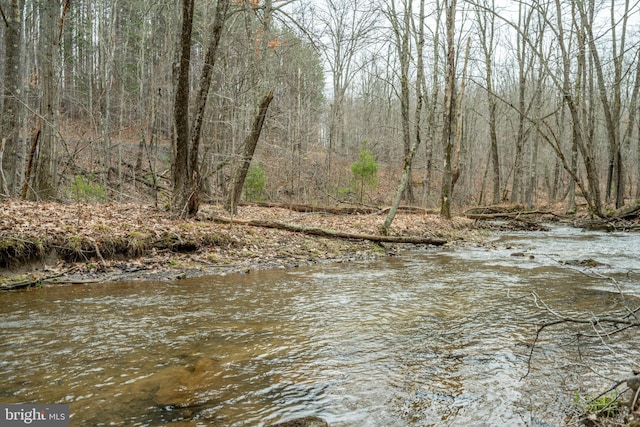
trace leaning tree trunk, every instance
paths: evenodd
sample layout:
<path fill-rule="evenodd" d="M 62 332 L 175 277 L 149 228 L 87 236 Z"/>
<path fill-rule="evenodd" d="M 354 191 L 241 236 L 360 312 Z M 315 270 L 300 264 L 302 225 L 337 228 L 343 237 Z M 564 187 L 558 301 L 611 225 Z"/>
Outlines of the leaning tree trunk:
<path fill-rule="evenodd" d="M 196 101 L 196 111 L 190 131 L 189 164 L 192 191 L 190 195 L 188 214 L 191 216 L 196 214 L 199 208 L 200 200 L 199 196 L 201 187 L 201 181 L 199 175 L 199 150 L 205 111 L 218 49 L 220 42 L 229 4 L 229 0 L 218 0 L 216 7 L 212 33 L 200 79 L 200 86 Z"/>
<path fill-rule="evenodd" d="M 387 235 L 393 220 L 394 219 L 406 188 L 409 183 L 411 164 L 420 143 L 420 139 L 415 139 L 408 153 L 405 158 L 403 170 L 400 182 L 395 195 L 391 208 L 390 208 L 384 223 L 381 228 L 382 234 Z"/>
<path fill-rule="evenodd" d="M 424 5 L 425 1 L 421 0 L 420 5 L 420 13 L 418 21 L 419 26 L 416 45 L 417 51 L 416 100 L 415 119 L 415 138 L 411 146 L 405 156 L 404 166 L 400 182 L 391 207 L 385 220 L 381 228 L 382 234 L 387 235 L 390 227 L 396 215 L 399 205 L 407 187 L 410 187 L 411 167 L 413 159 L 422 140 L 421 133 L 421 119 L 424 100 L 423 92 L 425 79 L 423 51 L 425 42 L 424 33 Z"/>
<path fill-rule="evenodd" d="M 254 120 L 250 134 L 246 138 L 244 142 L 244 153 L 242 159 L 242 163 L 238 169 L 232 182 L 232 187 L 225 204 L 225 209 L 232 214 L 237 214 L 237 205 L 240 199 L 246 176 L 256 148 L 265 120 L 269 105 L 273 98 L 273 92 L 269 91 L 264 97 L 261 103 L 257 114 Z"/>

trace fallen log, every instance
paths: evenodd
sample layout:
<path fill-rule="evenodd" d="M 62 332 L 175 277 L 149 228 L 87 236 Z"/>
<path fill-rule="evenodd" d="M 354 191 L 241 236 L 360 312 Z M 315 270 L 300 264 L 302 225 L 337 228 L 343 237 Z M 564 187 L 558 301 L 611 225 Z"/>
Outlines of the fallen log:
<path fill-rule="evenodd" d="M 261 202 L 243 202 L 238 205 L 263 207 L 270 208 L 279 208 L 286 209 L 297 212 L 308 213 L 321 213 L 337 215 L 375 214 L 379 213 L 382 209 L 368 206 L 344 207 L 338 207 L 316 206 L 303 204 L 287 203 Z"/>
<path fill-rule="evenodd" d="M 630 205 L 616 210 L 611 216 L 612 218 L 619 219 L 625 219 L 636 218 L 640 217 L 640 200 L 637 200 Z"/>
<path fill-rule="evenodd" d="M 243 220 L 214 216 L 209 219 L 215 222 L 227 224 L 234 224 L 258 227 L 279 229 L 294 232 L 330 238 L 334 238 L 371 241 L 378 243 L 398 243 L 421 244 L 440 246 L 446 244 L 447 240 L 434 238 L 415 236 L 394 236 L 374 235 L 342 232 L 333 230 L 328 230 L 316 227 L 310 227 L 265 220 Z"/>
<path fill-rule="evenodd" d="M 38 278 L 30 279 L 18 282 L 7 283 L 0 285 L 0 291 L 17 290 L 24 289 L 40 285 L 50 281 L 56 278 L 62 277 L 67 272 L 61 272 L 55 274 Z"/>
<path fill-rule="evenodd" d="M 387 213 L 390 208 L 381 208 L 363 205 L 357 206 L 344 206 L 340 207 L 318 206 L 304 204 L 265 202 L 240 202 L 239 206 L 254 206 L 270 208 L 272 207 L 286 209 L 297 212 L 308 213 L 319 213 L 335 215 L 350 215 L 371 214 L 382 215 Z M 431 214 L 435 211 L 422 208 L 410 206 L 399 206 L 398 212 L 418 214 Z"/>
<path fill-rule="evenodd" d="M 548 215 L 559 216 L 551 212 L 545 211 L 507 211 L 503 212 L 483 213 L 474 213 L 469 211 L 464 214 L 467 218 L 474 219 L 518 219 L 521 217 L 531 215 Z"/>

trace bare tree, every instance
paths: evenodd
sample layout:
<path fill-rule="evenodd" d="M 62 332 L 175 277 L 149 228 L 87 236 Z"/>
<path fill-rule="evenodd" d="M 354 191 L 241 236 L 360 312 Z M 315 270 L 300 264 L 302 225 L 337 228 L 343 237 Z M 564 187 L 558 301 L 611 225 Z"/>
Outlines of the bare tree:
<path fill-rule="evenodd" d="M 599 179 L 597 171 L 592 134 L 585 134 L 585 130 L 589 129 L 588 123 L 589 119 L 588 114 L 580 114 L 579 105 L 576 101 L 571 85 L 571 54 L 568 49 L 565 37 L 564 25 L 562 21 L 563 12 L 560 0 L 555 0 L 556 24 L 556 32 L 562 60 L 562 76 L 561 85 L 563 97 L 571 115 L 573 138 L 575 144 L 581 152 L 586 171 L 589 191 L 583 194 L 592 212 L 599 216 L 603 216 Z M 582 52 L 578 57 L 578 86 L 586 87 L 586 69 L 585 56 Z M 584 49 L 584 37 L 582 32 L 578 32 L 581 42 L 581 49 Z M 582 94 L 583 106 L 587 98 Z M 584 72 L 580 72 L 581 66 Z"/>
<path fill-rule="evenodd" d="M 524 141 L 533 128 L 548 142 L 565 169 L 580 188 L 591 212 L 599 216 L 603 214 L 600 194 L 599 179 L 594 143 L 595 127 L 594 104 L 590 95 L 588 74 L 590 70 L 587 66 L 585 48 L 588 44 L 587 37 L 582 26 L 576 26 L 576 20 L 572 21 L 575 31 L 569 33 L 566 29 L 566 18 L 578 15 L 566 10 L 558 0 L 553 3 L 537 3 L 529 5 L 520 2 L 520 20 L 528 24 L 509 23 L 518 35 L 520 80 L 518 102 L 515 106 L 510 104 L 518 115 L 518 141 Z M 558 139 L 559 134 L 550 126 L 546 119 L 533 117 L 534 96 L 530 96 L 528 104 L 523 93 L 530 84 L 524 85 L 529 79 L 522 77 L 530 75 L 530 71 L 534 65 L 534 56 L 539 67 L 543 67 L 546 75 L 560 93 L 569 113 L 573 143 L 581 157 L 583 162 L 587 184 L 581 182 L 577 171 L 568 160 L 563 151 L 562 142 Z M 553 56 L 548 55 L 542 47 L 548 45 L 538 43 L 539 38 L 531 37 L 528 28 L 535 11 L 553 36 L 551 45 L 557 49 Z M 514 185 L 511 199 L 518 202 L 522 188 L 519 177 L 518 154 L 516 153 L 514 169 Z M 523 64 L 525 52 L 529 52 L 527 65 Z M 573 54 L 575 48 L 579 54 Z M 556 110 L 562 113 L 562 107 Z M 574 2 L 568 6 L 576 6 Z M 515 146 L 517 152 L 519 143 Z M 526 7 L 529 11 L 522 11 Z"/>
<path fill-rule="evenodd" d="M 387 15 L 392 27 L 395 40 L 395 45 L 400 68 L 399 78 L 400 80 L 400 91 L 399 96 L 402 131 L 402 143 L 405 160 L 410 156 L 411 148 L 410 90 L 410 78 L 409 71 L 412 54 L 410 42 L 411 32 L 411 18 L 413 6 L 412 0 L 404 0 L 402 3 L 402 13 L 398 10 L 395 0 L 391 0 L 389 11 Z M 406 160 L 403 170 L 403 181 L 406 179 L 409 185 L 405 183 L 402 195 L 404 200 L 409 203 L 413 203 L 414 197 L 411 182 L 411 166 L 412 158 L 407 164 Z M 404 177 L 405 173 L 408 177 Z"/>
<path fill-rule="evenodd" d="M 598 92 L 602 106 L 608 139 L 609 155 L 609 162 L 606 185 L 606 201 L 610 203 L 612 186 L 616 187 L 616 208 L 620 208 L 624 202 L 624 185 L 619 122 L 620 122 L 622 89 L 622 69 L 626 48 L 625 44 L 627 24 L 629 15 L 629 0 L 625 0 L 624 5 L 624 11 L 622 17 L 621 32 L 619 41 L 617 36 L 616 9 L 615 2 L 611 1 L 610 12 L 611 25 L 609 29 L 612 33 L 611 39 L 612 43 L 611 48 L 613 56 L 612 60 L 614 68 L 613 84 L 608 85 L 605 79 L 604 71 L 593 28 L 595 16 L 593 2 L 575 1 L 580 20 L 580 24 L 584 31 L 597 80 Z M 618 50 L 618 41 L 620 45 Z"/>
<path fill-rule="evenodd" d="M 240 162 L 233 175 L 231 182 L 231 187 L 225 202 L 225 209 L 234 214 L 236 213 L 238 204 L 247 174 L 259 140 L 269 107 L 274 96 L 273 90 L 268 89 L 257 109 L 251 128 L 244 141 L 243 146 L 243 151 Z M 256 53 L 261 62 L 262 66 L 259 73 L 252 73 L 253 87 L 256 92 L 270 85 L 269 72 L 269 65 L 267 61 L 267 56 L 271 40 L 273 12 L 274 11 L 272 0 L 266 0 L 263 9 L 263 15 L 261 35 Z M 245 7 L 245 14 L 250 13 L 249 8 Z M 260 64 L 260 61 L 256 61 L 255 64 Z M 249 2 L 245 0 L 245 6 Z M 250 19 L 245 15 L 246 19 Z"/>
<path fill-rule="evenodd" d="M 318 11 L 317 20 L 320 26 L 320 39 L 326 38 L 327 42 L 324 46 L 322 53 L 330 70 L 332 81 L 332 95 L 329 124 L 329 151 L 327 159 L 327 173 L 331 167 L 331 156 L 333 150 L 344 149 L 346 143 L 345 139 L 344 120 L 345 97 L 348 89 L 363 66 L 365 62 L 358 62 L 359 56 L 365 47 L 369 44 L 371 35 L 376 27 L 377 8 L 370 2 L 365 2 L 354 0 L 327 0 L 325 9 Z"/>
<path fill-rule="evenodd" d="M 37 155 L 32 194 L 35 199 L 54 199 L 57 194 L 57 153 L 59 113 L 59 86 L 61 5 L 59 0 L 42 0 L 38 2 L 40 17 L 40 46 L 38 62 L 38 79 L 41 89 L 39 116 L 41 121 Z"/>
<path fill-rule="evenodd" d="M 480 47 L 484 55 L 485 75 L 485 86 L 487 95 L 488 113 L 488 122 L 490 142 L 489 156 L 491 161 L 492 169 L 493 181 L 492 203 L 496 204 L 500 203 L 501 195 L 501 184 L 500 161 L 498 146 L 496 117 L 497 101 L 494 91 L 493 77 L 493 67 L 495 43 L 495 13 L 486 13 L 486 9 L 495 10 L 495 0 L 484 0 L 480 5 L 476 5 L 476 20 L 478 27 L 478 34 L 480 41 Z"/>
<path fill-rule="evenodd" d="M 2 113 L 0 117 L 0 173 L 0 189 L 5 197 L 10 197 L 16 193 L 17 177 L 17 170 L 16 166 L 18 145 L 19 115 L 20 105 L 18 98 L 20 97 L 20 82 L 22 74 L 21 59 L 21 44 L 22 30 L 21 17 L 23 6 L 23 0 L 12 0 L 3 14 L 5 27 L 4 32 L 4 47 L 3 94 Z"/>
<path fill-rule="evenodd" d="M 639 120 L 637 116 L 640 111 L 638 107 L 638 98 L 640 94 L 640 58 L 636 58 L 636 70 L 632 93 L 628 108 L 629 114 L 629 118 L 628 125 L 624 134 L 623 140 L 623 144 L 631 146 L 631 139 L 634 131 L 638 132 L 638 142 L 640 142 L 640 129 L 635 129 L 639 122 Z M 640 169 L 636 173 L 636 191 L 635 195 L 636 199 L 640 199 Z M 638 156 L 640 156 L 640 143 L 636 147 Z M 640 165 L 640 162 L 636 162 L 637 165 Z"/>
<path fill-rule="evenodd" d="M 540 136 L 538 131 L 532 136 L 529 151 L 529 157 L 528 174 L 525 189 L 525 200 L 527 208 L 533 209 L 533 202 L 536 190 L 538 169 L 537 167 Z M 543 116 L 543 112 L 544 103 L 542 97 L 544 90 L 546 75 L 544 68 L 539 66 L 537 69 L 537 74 L 533 80 L 533 94 L 531 102 L 531 110 L 534 111 L 537 117 Z M 537 51 L 543 51 L 545 43 L 544 36 L 546 32 L 546 21 L 539 16 L 535 23 L 536 27 L 534 31 L 538 36 L 535 42 Z M 535 120 L 533 124 L 536 129 L 541 128 Z"/>
<path fill-rule="evenodd" d="M 269 92 L 264 97 L 261 103 L 257 114 L 252 125 L 251 130 L 244 143 L 244 151 L 240 165 L 237 169 L 233 180 L 231 189 L 225 205 L 226 210 L 234 214 L 237 213 L 237 206 L 244 185 L 245 179 L 255 151 L 266 117 L 269 106 L 273 98 L 273 92 Z"/>
<path fill-rule="evenodd" d="M 521 30 L 517 32 L 517 46 L 516 50 L 518 66 L 518 98 L 517 102 L 518 122 L 517 135 L 515 141 L 515 150 L 513 166 L 512 179 L 511 201 L 518 204 L 522 201 L 524 174 L 524 147 L 530 132 L 527 119 L 528 115 L 526 94 L 533 62 L 531 50 L 528 45 L 533 42 L 530 31 L 533 14 L 533 9 L 523 3 L 519 3 L 518 10 L 518 26 Z"/>
<path fill-rule="evenodd" d="M 444 150 L 444 166 L 441 190 L 441 201 L 440 214 L 446 218 L 451 218 L 452 178 L 452 156 L 455 134 L 456 78 L 455 33 L 455 18 L 456 14 L 457 0 L 445 0 L 444 4 L 446 20 L 446 45 L 447 52 L 446 81 L 444 99 L 443 129 L 442 138 L 442 142 Z"/>
<path fill-rule="evenodd" d="M 471 47 L 471 37 L 468 36 L 465 51 L 460 88 L 456 96 L 457 103 L 456 108 L 456 117 L 455 121 L 456 125 L 455 140 L 452 162 L 451 193 L 453 193 L 456 184 L 461 174 L 461 157 L 463 133 L 463 122 L 464 124 L 463 113 L 464 108 L 463 104 L 465 97 L 465 93 L 468 61 Z"/>
<path fill-rule="evenodd" d="M 198 172 L 198 157 L 203 117 L 205 110 L 212 77 L 212 72 L 229 4 L 229 0 L 221 0 L 217 2 L 212 32 L 200 78 L 200 87 L 196 101 L 196 109 L 191 128 L 189 124 L 189 82 L 192 32 L 193 26 L 194 0 L 183 0 L 183 21 L 180 42 L 180 68 L 177 84 L 174 108 L 174 113 L 176 132 L 176 153 L 174 165 L 174 190 L 172 207 L 173 211 L 182 215 L 192 216 L 196 214 L 199 208 L 200 182 Z"/>
<path fill-rule="evenodd" d="M 423 57 L 425 40 L 424 32 L 425 6 L 425 0 L 420 0 L 418 23 L 416 26 L 415 20 L 412 20 L 412 27 L 417 38 L 416 43 L 417 48 L 416 52 L 417 60 L 416 95 L 415 124 L 415 137 L 407 152 L 405 154 L 404 164 L 400 182 L 390 209 L 382 227 L 382 233 L 387 234 L 398 209 L 401 199 L 405 193 L 407 186 L 411 187 L 411 164 L 416 153 L 422 141 L 422 135 L 420 126 L 423 106 L 424 102 L 424 86 L 425 82 L 424 61 Z"/>
<path fill-rule="evenodd" d="M 176 84 L 174 110 L 175 142 L 175 153 L 173 169 L 173 196 L 172 209 L 177 212 L 186 214 L 194 209 L 196 204 L 192 192 L 192 173 L 189 162 L 189 134 L 189 91 L 191 47 L 193 24 L 194 0 L 182 0 L 182 29 L 180 35 L 180 58 L 178 75 Z"/>
<path fill-rule="evenodd" d="M 431 82 L 429 83 L 425 80 L 425 88 L 431 86 L 431 92 L 426 105 L 427 113 L 427 137 L 425 143 L 425 176 L 423 182 L 425 202 L 429 199 L 431 192 L 434 153 L 433 152 L 434 147 L 437 143 L 437 128 L 436 124 L 438 112 L 440 93 L 440 81 L 441 77 L 440 62 L 440 22 L 442 17 L 443 9 L 441 0 L 436 0 L 435 5 L 434 21 L 439 24 L 433 26 L 433 32 L 431 36 L 432 41 L 433 69 L 431 75 Z"/>

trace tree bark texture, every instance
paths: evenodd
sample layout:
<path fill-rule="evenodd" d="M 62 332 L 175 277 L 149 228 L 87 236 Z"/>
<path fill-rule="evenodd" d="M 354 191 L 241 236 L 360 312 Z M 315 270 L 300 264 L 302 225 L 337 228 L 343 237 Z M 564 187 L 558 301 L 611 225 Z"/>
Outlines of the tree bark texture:
<path fill-rule="evenodd" d="M 442 142 L 444 149 L 444 169 L 441 190 L 441 215 L 446 218 L 451 218 L 452 178 L 452 157 L 454 132 L 455 110 L 455 83 L 456 79 L 455 72 L 455 20 L 456 0 L 449 0 L 444 2 L 446 9 L 447 49 L 446 83 L 445 90 Z"/>
<path fill-rule="evenodd" d="M 38 147 L 35 175 L 33 186 L 33 197 L 37 200 L 47 200 L 55 198 L 57 194 L 57 151 L 59 112 L 59 67 L 60 63 L 59 26 L 59 18 L 61 9 L 60 0 L 40 0 L 39 4 L 40 18 L 40 49 L 38 79 L 41 91 L 39 114 L 41 122 L 41 133 Z"/>
<path fill-rule="evenodd" d="M 193 21 L 194 0 L 182 0 L 182 27 L 180 35 L 180 58 L 178 74 L 176 85 L 174 105 L 175 149 L 173 169 L 173 191 L 172 210 L 182 216 L 190 214 L 193 208 L 189 202 L 193 200 L 191 180 L 191 172 L 189 161 L 189 145 L 190 141 L 189 120 L 189 89 L 191 44 Z"/>
<path fill-rule="evenodd" d="M 5 196 L 9 197 L 16 194 L 17 177 L 16 158 L 18 143 L 19 114 L 20 106 L 18 99 L 21 95 L 20 90 L 20 80 L 22 75 L 20 42 L 21 44 L 22 30 L 21 16 L 22 10 L 22 0 L 11 0 L 5 14 L 4 45 L 5 67 L 3 71 L 4 85 L 2 116 L 0 118 L 0 139 L 2 143 L 3 152 L 1 168 L 3 172 L 0 177 L 0 188 Z"/>

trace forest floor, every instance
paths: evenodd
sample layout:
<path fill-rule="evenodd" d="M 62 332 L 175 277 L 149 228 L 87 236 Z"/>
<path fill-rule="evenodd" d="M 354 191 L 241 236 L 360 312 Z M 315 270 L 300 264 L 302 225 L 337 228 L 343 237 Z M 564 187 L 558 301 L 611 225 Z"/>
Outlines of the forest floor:
<path fill-rule="evenodd" d="M 382 256 L 397 250 L 405 244 L 390 243 L 344 237 L 344 235 L 377 236 L 386 215 L 380 213 L 349 215 L 330 214 L 323 212 L 302 212 L 276 207 L 240 206 L 238 213 L 232 218 L 218 206 L 204 204 L 195 218 L 179 219 L 167 212 L 149 206 L 130 204 L 64 204 L 48 202 L 27 202 L 10 200 L 0 204 L 0 289 L 12 289 L 51 284 L 87 283 L 130 280 L 169 280 L 198 276 L 244 272 L 254 269 L 289 268 L 323 262 L 345 262 L 350 260 Z M 434 240 L 437 244 L 481 244 L 490 232 L 482 223 L 460 216 L 447 221 L 435 213 L 420 211 L 398 212 L 390 230 L 389 236 Z M 341 233 L 343 237 L 310 235 L 300 231 L 308 228 Z M 284 224 L 301 229 L 297 231 L 251 225 L 251 221 L 279 225 Z"/>

